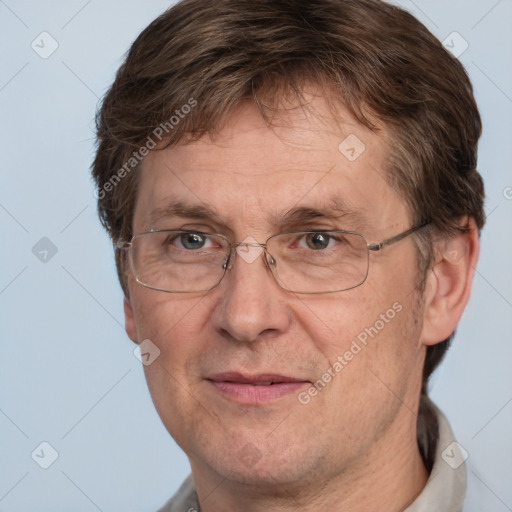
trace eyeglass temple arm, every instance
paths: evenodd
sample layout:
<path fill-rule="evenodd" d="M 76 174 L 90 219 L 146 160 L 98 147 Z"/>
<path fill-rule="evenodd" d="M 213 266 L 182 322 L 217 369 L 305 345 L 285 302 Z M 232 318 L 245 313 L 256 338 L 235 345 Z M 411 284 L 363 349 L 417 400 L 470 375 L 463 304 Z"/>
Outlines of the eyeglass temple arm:
<path fill-rule="evenodd" d="M 431 221 L 429 220 L 417 226 L 415 226 L 406 231 L 395 236 L 385 240 L 379 243 L 368 244 L 368 249 L 372 251 L 377 251 L 381 250 L 384 246 L 390 245 L 403 239 L 422 228 L 429 224 Z"/>

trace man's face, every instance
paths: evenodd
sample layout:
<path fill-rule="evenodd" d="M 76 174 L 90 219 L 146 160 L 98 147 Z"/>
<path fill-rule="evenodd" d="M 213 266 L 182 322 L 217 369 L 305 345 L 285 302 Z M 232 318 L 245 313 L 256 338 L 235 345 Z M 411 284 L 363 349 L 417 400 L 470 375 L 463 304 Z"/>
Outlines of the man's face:
<path fill-rule="evenodd" d="M 129 277 L 129 301 L 126 306 L 128 334 L 137 341 L 149 339 L 161 350 L 158 358 L 144 369 L 152 398 L 164 425 L 190 458 L 194 472 L 206 471 L 232 480 L 272 485 L 328 477 L 371 461 L 392 439 L 414 437 L 424 351 L 421 341 L 421 297 L 415 286 L 417 282 L 416 249 L 411 236 L 370 256 L 368 279 L 360 286 L 346 291 L 313 295 L 292 293 L 279 287 L 261 256 L 250 263 L 238 254 L 219 286 L 205 293 L 168 293 L 145 288 Z M 305 113 L 300 107 L 275 119 L 273 130 L 266 126 L 257 107 L 248 103 L 234 113 L 213 141 L 209 137 L 150 154 L 143 163 L 134 218 L 134 234 L 155 229 L 183 229 L 222 234 L 235 243 L 251 237 L 262 244 L 277 232 L 343 229 L 362 233 L 369 242 L 381 241 L 411 227 L 406 204 L 385 180 L 387 151 L 385 131 L 371 132 L 343 114 L 343 122 L 335 123 L 322 97 L 315 96 Z M 177 201 L 186 206 L 207 208 L 215 214 L 207 217 L 154 215 Z M 324 215 L 300 221 L 289 213 L 304 208 L 324 211 Z M 346 207 L 347 215 L 326 212 L 334 200 Z M 258 386 L 250 381 L 272 379 L 277 384 Z"/>

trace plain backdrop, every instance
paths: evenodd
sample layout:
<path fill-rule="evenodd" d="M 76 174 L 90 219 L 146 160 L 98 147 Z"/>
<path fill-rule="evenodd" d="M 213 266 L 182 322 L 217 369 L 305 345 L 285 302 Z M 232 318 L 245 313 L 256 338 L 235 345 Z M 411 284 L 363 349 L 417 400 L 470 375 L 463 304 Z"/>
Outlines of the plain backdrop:
<path fill-rule="evenodd" d="M 89 170 L 94 151 L 94 113 L 125 53 L 140 31 L 169 5 L 170 1 L 84 0 L 0 0 L 0 224 L 1 234 L 0 299 L 1 372 L 0 377 L 0 511 L 78 512 L 155 511 L 177 488 L 189 471 L 188 461 L 164 429 L 152 405 L 140 364 L 123 329 L 122 296 L 116 278 L 111 246 L 98 221 Z M 404 0 L 398 3 L 411 11 L 456 52 L 471 76 L 484 123 L 478 164 L 485 181 L 487 224 L 481 237 L 482 247 L 472 295 L 447 358 L 432 380 L 432 396 L 450 420 L 461 445 L 467 450 L 483 487 L 495 505 L 493 512 L 512 510 L 512 271 L 512 65 L 512 2 L 508 0 Z"/>

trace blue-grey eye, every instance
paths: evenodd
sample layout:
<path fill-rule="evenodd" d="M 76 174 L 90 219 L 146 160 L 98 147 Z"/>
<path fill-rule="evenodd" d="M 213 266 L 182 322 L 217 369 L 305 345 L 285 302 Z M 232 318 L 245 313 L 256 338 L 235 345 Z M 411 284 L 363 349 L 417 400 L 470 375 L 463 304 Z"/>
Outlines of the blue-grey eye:
<path fill-rule="evenodd" d="M 184 233 L 179 236 L 179 241 L 182 247 L 186 249 L 192 250 L 203 249 L 207 240 L 207 236 L 197 233 Z"/>
<path fill-rule="evenodd" d="M 326 234 L 327 233 L 318 232 L 316 233 L 310 233 L 305 236 L 305 240 L 308 248 L 315 250 L 320 250 L 325 249 L 328 247 L 332 237 Z"/>

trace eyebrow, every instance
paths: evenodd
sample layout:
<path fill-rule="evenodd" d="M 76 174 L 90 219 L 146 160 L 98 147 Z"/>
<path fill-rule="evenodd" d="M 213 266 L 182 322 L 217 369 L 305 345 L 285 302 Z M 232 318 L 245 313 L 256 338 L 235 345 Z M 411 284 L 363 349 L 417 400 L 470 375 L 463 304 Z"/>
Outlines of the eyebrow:
<path fill-rule="evenodd" d="M 341 219 L 361 230 L 366 226 L 366 220 L 362 209 L 356 209 L 349 207 L 338 195 L 327 198 L 324 205 L 320 207 L 307 205 L 294 206 L 282 213 L 273 212 L 266 215 L 268 224 L 281 230 L 293 228 L 315 220 L 337 220 Z M 219 225 L 226 225 L 225 219 L 212 207 L 199 204 L 190 204 L 181 200 L 172 200 L 165 207 L 155 208 L 148 217 L 150 227 L 160 221 L 176 217 L 188 219 L 212 221 Z"/>
<path fill-rule="evenodd" d="M 321 207 L 302 205 L 296 207 L 292 207 L 281 216 L 275 215 L 272 216 L 273 223 L 281 228 L 286 228 L 310 222 L 314 220 L 342 220 L 351 226 L 357 226 L 358 229 L 363 229 L 366 225 L 365 217 L 362 209 L 357 209 L 350 207 L 338 196 L 332 196 L 326 199 L 325 204 Z"/>
<path fill-rule="evenodd" d="M 164 207 L 154 209 L 149 216 L 149 224 L 152 225 L 157 222 L 166 218 L 179 217 L 202 220 L 212 220 L 219 224 L 223 223 L 220 215 L 213 209 L 207 206 L 189 204 L 183 201 L 177 201 L 171 201 Z"/>

